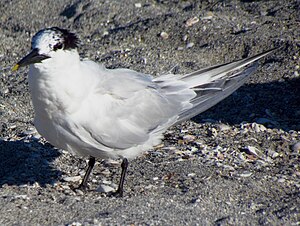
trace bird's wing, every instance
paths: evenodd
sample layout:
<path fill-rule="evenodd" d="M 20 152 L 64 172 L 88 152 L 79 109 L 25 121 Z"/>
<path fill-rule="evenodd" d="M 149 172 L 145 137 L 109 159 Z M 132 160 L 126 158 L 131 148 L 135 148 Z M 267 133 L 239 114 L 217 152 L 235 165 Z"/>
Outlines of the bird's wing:
<path fill-rule="evenodd" d="M 102 150 L 108 149 L 123 150 L 136 146 L 145 144 L 155 133 L 158 137 L 170 126 L 175 123 L 188 119 L 206 110 L 219 102 L 228 96 L 243 84 L 246 80 L 256 69 L 257 65 L 255 64 L 242 71 L 230 74 L 274 51 L 274 49 L 253 57 L 230 63 L 208 68 L 185 75 L 174 75 L 170 74 L 161 76 L 156 78 L 127 69 L 115 69 L 111 70 L 103 68 L 93 71 L 99 74 L 99 79 L 88 94 L 79 111 L 73 114 L 75 125 L 74 133 L 81 128 L 85 131 L 77 134 L 80 136 L 85 135 L 80 139 L 89 140 L 93 143 L 97 142 Z"/>
<path fill-rule="evenodd" d="M 85 134 L 83 139 L 87 140 L 96 141 L 103 146 L 113 149 L 120 150 L 145 143 L 153 133 L 163 133 L 169 126 L 175 122 L 179 114 L 188 102 L 185 98 L 190 99 L 196 95 L 192 90 L 186 97 L 178 95 L 179 91 L 173 88 L 177 86 L 180 89 L 188 89 L 182 82 L 173 80 L 170 88 L 174 93 L 175 98 L 171 98 L 171 92 L 166 93 L 164 88 L 161 88 L 150 76 L 126 69 L 103 69 L 101 72 L 101 78 L 96 86 L 89 93 L 79 110 L 72 115 L 73 119 L 72 121 L 77 123 L 74 126 L 74 132 L 78 131 L 78 128 L 82 128 L 86 132 L 81 132 L 78 136 Z"/>

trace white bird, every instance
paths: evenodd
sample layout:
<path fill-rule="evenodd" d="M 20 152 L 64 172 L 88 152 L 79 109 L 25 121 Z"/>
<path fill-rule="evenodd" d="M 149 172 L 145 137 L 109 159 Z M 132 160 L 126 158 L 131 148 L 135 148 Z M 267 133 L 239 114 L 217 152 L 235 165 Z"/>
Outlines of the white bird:
<path fill-rule="evenodd" d="M 159 144 L 163 138 L 163 134 L 170 126 L 195 116 L 213 106 L 238 89 L 257 68 L 257 64 L 253 64 L 243 70 L 238 70 L 252 63 L 276 50 L 270 50 L 249 58 L 230 63 L 210 67 L 184 75 L 164 74 L 155 78 L 149 75 L 126 69 L 107 69 L 102 65 L 89 60 L 81 60 L 77 50 L 79 41 L 76 35 L 67 30 L 56 27 L 41 30 L 33 36 L 31 52 L 14 66 L 13 72 L 22 66 L 30 65 L 29 74 L 29 85 L 35 114 L 34 123 L 39 133 L 55 147 L 66 150 L 72 153 L 90 157 L 87 171 L 81 183 L 80 188 L 86 187 L 88 178 L 95 163 L 95 159 L 123 158 L 121 179 L 116 194 L 122 197 L 123 191 L 123 185 L 128 163 L 127 159 L 131 159 Z"/>

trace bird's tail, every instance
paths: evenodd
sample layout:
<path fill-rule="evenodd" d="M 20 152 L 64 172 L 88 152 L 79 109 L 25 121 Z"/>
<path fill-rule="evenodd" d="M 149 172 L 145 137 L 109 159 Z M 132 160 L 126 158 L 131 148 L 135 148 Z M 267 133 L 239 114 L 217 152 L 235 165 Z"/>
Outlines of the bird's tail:
<path fill-rule="evenodd" d="M 257 60 L 272 53 L 279 48 L 275 48 L 259 54 L 252 57 L 247 58 L 230 63 L 214 66 L 199 70 L 182 76 L 181 80 L 187 83 L 189 88 L 195 91 L 197 95 L 189 102 L 194 106 L 181 112 L 177 121 L 180 122 L 193 117 L 205 111 L 227 97 L 244 84 L 247 79 L 255 72 L 258 66 Z M 246 66 L 252 64 L 246 68 L 241 70 L 241 68 Z"/>

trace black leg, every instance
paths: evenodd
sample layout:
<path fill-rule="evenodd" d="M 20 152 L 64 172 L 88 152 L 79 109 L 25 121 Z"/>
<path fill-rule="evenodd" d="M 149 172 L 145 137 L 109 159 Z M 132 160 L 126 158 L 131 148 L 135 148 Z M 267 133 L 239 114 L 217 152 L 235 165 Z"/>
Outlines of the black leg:
<path fill-rule="evenodd" d="M 88 164 L 88 167 L 83 179 L 80 185 L 79 185 L 78 189 L 84 189 L 82 190 L 86 189 L 87 185 L 87 182 L 91 172 L 95 164 L 95 158 L 91 156 L 90 156 Z"/>
<path fill-rule="evenodd" d="M 128 160 L 125 158 L 124 158 L 121 164 L 122 172 L 121 171 L 121 176 L 117 191 L 113 193 L 113 196 L 120 197 L 124 196 L 123 195 L 123 187 L 125 179 L 126 171 L 127 173 L 128 164 Z"/>

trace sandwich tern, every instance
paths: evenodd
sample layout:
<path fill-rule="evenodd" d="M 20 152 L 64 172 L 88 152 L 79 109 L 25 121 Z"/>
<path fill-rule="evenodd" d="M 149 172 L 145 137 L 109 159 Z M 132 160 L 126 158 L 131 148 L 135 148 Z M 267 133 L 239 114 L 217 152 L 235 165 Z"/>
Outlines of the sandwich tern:
<path fill-rule="evenodd" d="M 35 126 L 40 134 L 55 147 L 66 150 L 72 153 L 89 157 L 88 168 L 79 187 L 84 189 L 96 159 L 119 158 L 123 159 L 121 177 L 118 188 L 115 193 L 118 197 L 123 195 L 123 186 L 128 163 L 127 159 L 131 159 L 159 144 L 163 138 L 163 134 L 170 126 L 191 118 L 215 105 L 238 89 L 257 68 L 257 60 L 273 52 L 276 48 L 266 51 L 255 56 L 229 63 L 213 66 L 187 74 L 174 74 L 168 73 L 157 77 L 127 69 L 108 69 L 101 65 L 90 60 L 81 60 L 77 50 L 79 40 L 77 36 L 68 30 L 55 27 L 51 27 L 39 31 L 32 37 L 31 52 L 18 62 L 11 70 L 16 71 L 19 67 L 30 65 L 28 79 L 35 116 L 34 121 Z"/>

